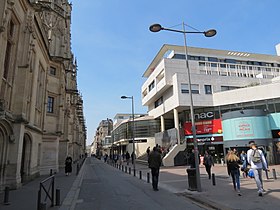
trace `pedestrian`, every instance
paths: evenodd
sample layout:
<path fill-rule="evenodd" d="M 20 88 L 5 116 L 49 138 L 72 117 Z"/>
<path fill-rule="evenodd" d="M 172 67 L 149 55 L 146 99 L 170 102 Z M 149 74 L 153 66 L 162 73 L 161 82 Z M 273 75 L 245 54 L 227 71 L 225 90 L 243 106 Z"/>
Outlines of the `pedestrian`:
<path fill-rule="evenodd" d="M 154 147 L 152 152 L 150 154 L 148 158 L 148 160 L 149 168 L 151 169 L 152 179 L 152 186 L 154 191 L 158 191 L 158 185 L 159 173 L 160 167 L 162 162 L 161 155 L 158 151 L 156 147 Z"/>
<path fill-rule="evenodd" d="M 190 154 L 189 157 L 189 162 L 190 168 L 195 168 L 195 156 L 194 149 L 192 149 Z"/>
<path fill-rule="evenodd" d="M 72 159 L 70 155 L 67 155 L 66 159 L 65 160 L 65 172 L 66 176 L 71 175 L 72 171 Z"/>
<path fill-rule="evenodd" d="M 248 177 L 248 173 L 249 169 L 248 168 L 247 155 L 243 149 L 240 155 L 240 160 L 242 165 L 241 170 L 243 173 L 242 173 L 244 178 L 247 178 Z"/>
<path fill-rule="evenodd" d="M 249 164 L 250 164 L 254 174 L 254 178 L 258 189 L 258 195 L 261 196 L 262 196 L 264 191 L 263 188 L 262 174 L 262 170 L 268 170 L 267 165 L 267 163 L 263 153 L 260 149 L 258 149 L 256 144 L 255 141 L 251 141 L 249 142 L 250 148 L 247 152 L 247 159 Z"/>
<path fill-rule="evenodd" d="M 237 191 L 238 195 L 241 196 L 240 187 L 240 174 L 239 167 L 240 169 L 239 163 L 241 163 L 239 157 L 233 152 L 235 151 L 229 151 L 226 157 L 227 165 L 227 167 L 228 175 L 232 177 L 233 186 L 235 191 Z"/>
<path fill-rule="evenodd" d="M 135 158 L 135 153 L 133 151 L 131 154 L 131 160 L 132 164 L 134 164 Z"/>
<path fill-rule="evenodd" d="M 105 164 L 106 163 L 108 158 L 108 154 L 106 153 L 105 152 L 104 159 Z"/>
<path fill-rule="evenodd" d="M 260 149 L 263 153 L 267 164 L 267 170 L 263 170 L 265 171 L 266 179 L 267 181 L 269 179 L 268 172 L 269 168 L 268 170 L 269 166 L 268 168 L 267 153 L 265 150 L 263 150 L 265 149 L 261 147 Z"/>
<path fill-rule="evenodd" d="M 128 151 L 127 151 L 125 155 L 126 159 L 126 162 L 128 166 L 129 164 L 130 155 Z"/>
<path fill-rule="evenodd" d="M 150 153 L 150 146 L 149 146 L 146 151 L 147 155 L 148 157 Z"/>
<path fill-rule="evenodd" d="M 205 151 L 204 159 L 204 163 L 203 164 L 205 165 L 206 171 L 208 175 L 209 179 L 211 179 L 211 167 L 215 165 L 214 164 L 213 158 L 209 152 L 207 151 Z"/>

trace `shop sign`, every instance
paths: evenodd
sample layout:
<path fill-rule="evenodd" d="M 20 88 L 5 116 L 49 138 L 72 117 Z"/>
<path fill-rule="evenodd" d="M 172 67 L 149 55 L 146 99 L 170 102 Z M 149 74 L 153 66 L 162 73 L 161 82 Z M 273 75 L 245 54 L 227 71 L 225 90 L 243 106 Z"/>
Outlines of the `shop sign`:
<path fill-rule="evenodd" d="M 214 115 L 214 112 L 210 111 L 211 112 L 205 112 L 194 114 L 195 119 L 197 120 L 212 119 L 213 119 Z"/>
<path fill-rule="evenodd" d="M 235 121 L 236 125 L 235 128 L 236 126 L 236 135 L 238 138 L 243 137 L 250 137 L 254 136 L 254 133 L 251 120 L 246 120 L 242 121 Z"/>
<path fill-rule="evenodd" d="M 198 143 L 208 143 L 217 142 L 221 142 L 223 141 L 223 137 L 221 136 L 215 136 L 210 137 L 198 137 L 196 138 Z M 187 141 L 187 143 L 191 143 L 193 142 L 193 138 L 188 138 Z"/>
<path fill-rule="evenodd" d="M 222 132 L 222 128 L 221 119 L 216 119 L 212 120 L 204 120 L 196 122 L 195 121 L 196 130 L 196 134 L 221 134 Z M 192 126 L 191 122 L 186 122 L 184 126 L 185 135 L 192 135 Z"/>

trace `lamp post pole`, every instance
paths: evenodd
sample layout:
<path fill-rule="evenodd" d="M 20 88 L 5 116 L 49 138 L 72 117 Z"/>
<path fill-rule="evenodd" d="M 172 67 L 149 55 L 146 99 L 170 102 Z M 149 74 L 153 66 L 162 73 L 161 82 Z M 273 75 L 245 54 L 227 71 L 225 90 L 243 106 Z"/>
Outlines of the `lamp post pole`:
<path fill-rule="evenodd" d="M 150 31 L 153 32 L 158 32 L 162 30 L 164 30 L 181 33 L 184 35 L 184 42 L 185 58 L 188 81 L 190 101 L 190 107 L 191 117 L 192 129 L 193 139 L 195 158 L 195 163 L 196 177 L 197 191 L 201 193 L 201 182 L 200 178 L 199 161 L 199 156 L 197 140 L 196 135 L 196 131 L 194 113 L 193 97 L 192 96 L 191 78 L 189 64 L 188 59 L 188 55 L 186 34 L 189 33 L 198 33 L 203 34 L 207 37 L 211 37 L 216 35 L 217 31 L 213 29 L 206 31 L 202 32 L 198 31 L 186 31 L 184 22 L 183 21 L 182 26 L 183 30 L 178 30 L 166 28 L 164 28 L 159 24 L 154 24 L 149 27 Z"/>
<path fill-rule="evenodd" d="M 135 121 L 134 106 L 134 100 L 133 96 L 121 96 L 121 99 L 131 99 L 132 103 L 132 142 L 133 150 L 132 154 L 133 154 L 131 158 L 133 159 L 133 169 L 134 175 L 136 171 L 135 162 L 136 157 L 135 150 Z"/>

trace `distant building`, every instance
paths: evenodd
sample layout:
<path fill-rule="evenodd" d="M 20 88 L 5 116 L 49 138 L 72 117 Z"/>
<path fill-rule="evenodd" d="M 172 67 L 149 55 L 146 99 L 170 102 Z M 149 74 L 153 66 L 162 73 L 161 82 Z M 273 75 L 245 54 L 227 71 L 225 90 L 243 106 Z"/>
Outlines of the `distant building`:
<path fill-rule="evenodd" d="M 188 59 L 191 76 L 191 85 L 197 134 L 197 139 L 200 153 L 203 154 L 206 149 L 214 155 L 217 162 L 223 157 L 228 148 L 235 147 L 240 150 L 248 148 L 248 141 L 253 139 L 269 153 L 270 162 L 280 163 L 279 137 L 272 134 L 280 130 L 280 92 L 275 90 L 280 89 L 279 77 L 280 73 L 280 57 L 275 55 L 269 55 L 192 47 L 188 47 Z M 161 134 L 156 134 L 156 141 L 170 141 L 170 151 L 163 160 L 165 165 L 176 165 L 185 164 L 182 155 L 193 147 L 193 139 L 191 127 L 189 84 L 187 75 L 185 54 L 183 46 L 165 45 L 162 47 L 144 73 L 146 80 L 142 86 L 142 105 L 148 107 L 148 115 L 161 122 Z M 171 131 L 164 125 L 172 119 L 174 126 Z M 237 110 L 241 114 L 229 113 Z"/>
<path fill-rule="evenodd" d="M 97 156 L 97 158 L 101 158 L 105 153 L 108 153 L 108 148 L 112 143 L 111 137 L 111 133 L 113 128 L 113 122 L 112 120 L 107 118 L 106 120 L 102 120 L 99 124 L 99 126 L 97 127 L 93 142 L 91 152 Z"/>
<path fill-rule="evenodd" d="M 135 149 L 135 154 L 137 158 L 145 154 L 148 146 L 153 147 L 156 145 L 155 136 L 156 133 L 160 132 L 160 121 L 156 120 L 152 117 L 142 114 L 135 114 L 134 125 L 132 118 L 128 118 L 126 114 L 118 114 L 114 117 L 116 124 L 114 124 L 114 129 L 112 133 L 113 144 L 111 149 L 111 153 L 118 154 L 124 154 L 127 150 L 131 154 L 133 151 L 133 139 L 134 137 Z M 119 120 L 122 119 L 122 121 Z"/>

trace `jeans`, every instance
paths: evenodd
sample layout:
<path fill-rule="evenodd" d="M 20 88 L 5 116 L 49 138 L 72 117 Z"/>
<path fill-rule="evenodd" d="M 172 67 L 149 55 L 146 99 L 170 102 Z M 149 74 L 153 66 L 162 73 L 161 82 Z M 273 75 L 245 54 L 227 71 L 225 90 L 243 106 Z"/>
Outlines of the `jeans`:
<path fill-rule="evenodd" d="M 232 178 L 234 189 L 240 190 L 240 173 L 239 169 L 234 169 L 236 170 L 231 170 L 230 173 Z"/>
<path fill-rule="evenodd" d="M 151 168 L 152 178 L 152 183 L 153 189 L 158 189 L 158 182 L 159 172 L 159 168 Z"/>
<path fill-rule="evenodd" d="M 254 177 L 256 184 L 257 184 L 258 192 L 262 192 L 263 191 L 263 187 L 262 174 L 262 169 L 253 169 Z"/>

